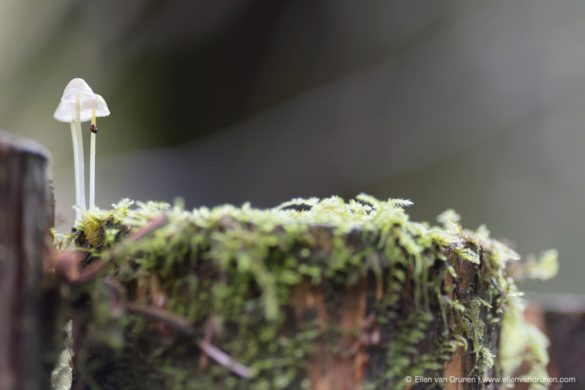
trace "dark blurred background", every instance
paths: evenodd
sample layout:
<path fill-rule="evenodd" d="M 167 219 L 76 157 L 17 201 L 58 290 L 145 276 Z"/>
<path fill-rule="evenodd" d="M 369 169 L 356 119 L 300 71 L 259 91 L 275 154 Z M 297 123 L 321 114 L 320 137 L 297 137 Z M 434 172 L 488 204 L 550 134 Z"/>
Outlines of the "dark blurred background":
<path fill-rule="evenodd" d="M 52 168 L 62 231 L 72 224 L 74 195 L 71 139 L 68 126 L 51 119 L 65 85 L 72 77 L 82 77 L 108 101 L 112 116 L 98 121 L 97 203 L 104 208 L 123 197 L 172 201 L 181 196 L 189 207 L 248 202 L 264 208 L 294 197 L 340 195 L 349 197 L 363 191 L 382 198 L 403 197 L 415 201 L 410 211 L 415 220 L 431 220 L 445 208 L 456 208 L 468 228 L 486 223 L 495 237 L 509 239 L 523 255 L 556 246 L 561 256 L 561 273 L 554 281 L 527 286 L 539 291 L 584 292 L 585 149 L 585 2 L 578 0 L 457 1 L 241 0 L 138 0 L 66 1 L 0 0 L 0 126 L 43 143 L 53 154 Z"/>

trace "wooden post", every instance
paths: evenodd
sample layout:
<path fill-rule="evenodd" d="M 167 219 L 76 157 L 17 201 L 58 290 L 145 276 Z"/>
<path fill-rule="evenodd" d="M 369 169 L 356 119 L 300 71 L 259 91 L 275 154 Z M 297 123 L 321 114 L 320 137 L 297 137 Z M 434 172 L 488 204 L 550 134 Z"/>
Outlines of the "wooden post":
<path fill-rule="evenodd" d="M 561 294 L 542 294 L 530 293 L 526 314 L 527 319 L 543 331 L 550 340 L 549 350 L 550 358 L 548 369 L 550 375 L 555 378 L 575 378 L 575 383 L 563 383 L 562 389 L 581 389 L 585 380 L 585 373 L 583 369 L 583 363 L 585 359 L 585 295 Z"/>
<path fill-rule="evenodd" d="M 41 319 L 42 281 L 43 259 L 48 253 L 50 247 L 49 234 L 53 214 L 47 174 L 48 153 L 40 146 L 32 142 L 19 139 L 5 132 L 0 132 L 0 390 L 25 389 L 50 389 L 49 377 L 46 370 L 44 341 L 42 337 L 44 324 Z"/>

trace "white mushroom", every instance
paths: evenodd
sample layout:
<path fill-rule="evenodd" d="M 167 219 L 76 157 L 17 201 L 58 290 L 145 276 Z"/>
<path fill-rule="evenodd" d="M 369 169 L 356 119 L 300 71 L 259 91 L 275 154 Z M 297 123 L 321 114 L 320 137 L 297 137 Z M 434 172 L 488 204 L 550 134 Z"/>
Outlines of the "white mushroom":
<path fill-rule="evenodd" d="M 81 128 L 81 122 L 89 120 L 92 117 L 86 113 L 82 114 L 82 106 L 95 99 L 95 95 L 87 83 L 78 77 L 69 82 L 64 91 L 60 102 L 54 114 L 54 118 L 59 121 L 70 123 L 72 137 L 74 157 L 75 182 L 76 194 L 76 222 L 82 217 L 79 208 L 86 209 L 85 196 L 84 165 L 83 146 L 83 142 Z"/>
<path fill-rule="evenodd" d="M 93 99 L 95 95 L 91 88 L 83 79 L 79 78 L 73 78 L 67 85 L 64 90 L 61 100 L 66 103 L 76 103 L 78 100 L 82 103 Z"/>

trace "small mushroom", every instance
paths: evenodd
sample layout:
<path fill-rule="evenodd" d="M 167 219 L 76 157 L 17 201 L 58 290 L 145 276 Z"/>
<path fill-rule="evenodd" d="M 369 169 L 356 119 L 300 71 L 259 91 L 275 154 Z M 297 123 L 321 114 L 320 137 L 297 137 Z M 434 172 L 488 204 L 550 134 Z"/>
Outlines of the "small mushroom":
<path fill-rule="evenodd" d="M 80 221 L 81 215 L 80 209 L 86 209 L 85 194 L 85 187 L 84 166 L 83 143 L 81 128 L 81 122 L 91 119 L 91 112 L 82 111 L 82 106 L 95 99 L 95 95 L 87 83 L 82 78 L 75 78 L 69 82 L 65 88 L 60 102 L 54 114 L 55 119 L 62 122 L 70 123 L 72 137 L 74 157 L 75 182 L 76 194 L 76 221 Z"/>

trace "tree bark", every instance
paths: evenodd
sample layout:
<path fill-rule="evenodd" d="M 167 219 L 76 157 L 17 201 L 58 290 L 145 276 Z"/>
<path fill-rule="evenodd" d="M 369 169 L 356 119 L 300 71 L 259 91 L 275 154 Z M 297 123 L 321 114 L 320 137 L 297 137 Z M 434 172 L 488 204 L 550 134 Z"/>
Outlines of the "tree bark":
<path fill-rule="evenodd" d="M 53 218 L 52 203 L 47 176 L 48 153 L 40 146 L 32 142 L 19 139 L 7 133 L 0 132 L 0 390 L 23 389 L 49 389 L 50 385 L 44 343 L 45 325 L 41 318 L 43 312 L 42 297 L 43 258 L 48 255 L 50 248 L 49 231 Z"/>

